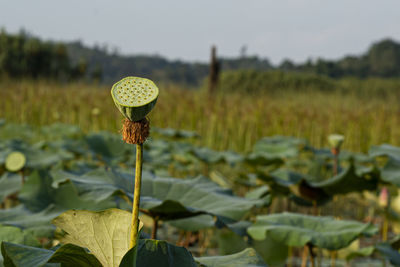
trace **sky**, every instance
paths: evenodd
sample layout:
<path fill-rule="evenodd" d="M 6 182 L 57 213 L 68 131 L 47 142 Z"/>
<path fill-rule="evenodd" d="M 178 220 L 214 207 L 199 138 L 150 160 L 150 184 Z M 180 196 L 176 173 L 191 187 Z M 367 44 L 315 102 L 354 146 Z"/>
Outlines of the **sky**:
<path fill-rule="evenodd" d="M 48 40 L 63 41 L 79 40 L 88 45 L 107 45 L 111 48 L 117 48 L 121 54 L 157 54 L 170 59 L 178 59 L 188 61 L 209 61 L 210 46 L 216 44 L 219 56 L 238 57 L 242 47 L 246 47 L 246 55 L 256 55 L 262 58 L 269 58 L 275 65 L 287 58 L 299 63 L 311 58 L 337 59 L 347 55 L 357 55 L 365 52 L 371 44 L 385 38 L 391 38 L 400 42 L 400 0 L 337 0 L 333 1 L 323 0 L 150 0 L 143 1 L 131 0 L 70 0 L 66 1 L 52 0 L 0 0 L 0 26 L 8 32 L 17 32 L 22 28 L 34 35 Z"/>

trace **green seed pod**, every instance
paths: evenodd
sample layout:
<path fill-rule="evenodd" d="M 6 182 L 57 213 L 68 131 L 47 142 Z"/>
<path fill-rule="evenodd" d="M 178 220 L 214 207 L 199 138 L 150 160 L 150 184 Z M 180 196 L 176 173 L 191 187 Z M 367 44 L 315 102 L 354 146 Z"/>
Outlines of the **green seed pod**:
<path fill-rule="evenodd" d="M 25 166 L 26 162 L 26 158 L 24 154 L 20 152 L 13 152 L 9 154 L 6 159 L 5 164 L 6 169 L 11 172 L 17 172 L 19 171 Z"/>
<path fill-rule="evenodd" d="M 156 103 L 159 94 L 159 90 L 155 84 L 151 80 L 143 78 L 135 77 L 127 77 L 114 84 L 111 90 L 111 94 L 115 104 L 120 111 L 125 117 L 131 121 L 139 121 L 146 117 L 147 114 L 152 110 Z"/>
<path fill-rule="evenodd" d="M 332 134 L 328 136 L 328 141 L 331 146 L 331 148 L 338 149 L 340 149 L 341 146 L 344 141 L 344 136 L 339 134 Z"/>

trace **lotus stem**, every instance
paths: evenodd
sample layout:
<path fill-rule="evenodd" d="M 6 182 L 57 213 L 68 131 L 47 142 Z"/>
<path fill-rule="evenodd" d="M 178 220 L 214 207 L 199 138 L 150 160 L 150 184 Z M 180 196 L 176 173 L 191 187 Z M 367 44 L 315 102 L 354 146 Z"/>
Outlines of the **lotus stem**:
<path fill-rule="evenodd" d="M 333 168 L 333 172 L 334 176 L 337 176 L 338 174 L 338 159 L 340 151 L 340 149 L 338 148 L 333 148 L 331 151 L 334 157 L 333 161 L 334 163 Z M 335 218 L 336 216 L 337 218 L 337 204 L 338 198 L 336 194 L 333 198 L 334 208 L 333 214 Z"/>
<path fill-rule="evenodd" d="M 317 267 L 321 267 L 322 263 L 322 253 L 323 253 L 321 248 L 319 247 L 318 246 L 317 253 Z"/>
<path fill-rule="evenodd" d="M 301 267 L 307 267 L 307 263 L 308 253 L 307 245 L 305 245 L 303 249 L 302 260 L 302 262 Z"/>
<path fill-rule="evenodd" d="M 154 217 L 153 220 L 153 226 L 151 236 L 152 239 L 157 239 L 157 235 L 158 227 L 159 218 L 158 217 Z"/>
<path fill-rule="evenodd" d="M 337 251 L 332 251 L 331 254 L 331 267 L 335 267 L 336 263 L 336 259 Z"/>
<path fill-rule="evenodd" d="M 288 246 L 288 262 L 287 266 L 289 267 L 293 267 L 293 248 L 292 246 Z"/>
<path fill-rule="evenodd" d="M 138 242 L 138 230 L 139 222 L 138 218 L 139 216 L 140 194 L 141 186 L 142 170 L 143 148 L 143 144 L 137 144 L 136 147 L 136 157 L 135 180 L 135 185 L 132 214 L 131 231 L 130 244 L 130 248 L 132 248 L 136 246 Z"/>
<path fill-rule="evenodd" d="M 25 176 L 23 171 L 22 169 L 19 173 L 21 177 L 21 182 L 23 186 L 25 183 Z"/>
<path fill-rule="evenodd" d="M 384 217 L 384 219 L 382 229 L 382 241 L 385 242 L 386 242 L 388 238 L 388 234 L 389 222 L 386 214 Z"/>
<path fill-rule="evenodd" d="M 136 156 L 135 179 L 133 202 L 131 228 L 129 248 L 137 247 L 139 236 L 138 238 L 139 228 L 139 212 L 142 171 L 143 149 L 143 144 L 149 135 L 150 124 L 146 117 L 156 104 L 159 93 L 157 86 L 149 79 L 137 77 L 126 77 L 113 85 L 111 89 L 111 95 L 114 102 L 119 111 L 124 115 L 125 119 L 123 123 L 122 134 L 122 138 L 127 144 L 136 144 Z"/>
<path fill-rule="evenodd" d="M 312 201 L 313 207 L 313 214 L 314 216 L 318 216 L 318 208 L 317 201 L 315 200 Z"/>
<path fill-rule="evenodd" d="M 338 174 L 338 167 L 339 161 L 338 163 L 339 159 L 338 158 L 340 153 L 340 149 L 336 148 L 337 149 L 333 148 L 331 151 L 331 152 L 333 155 L 334 156 L 333 161 L 333 172 L 334 176 L 337 176 Z"/>
<path fill-rule="evenodd" d="M 311 267 L 315 267 L 315 256 L 312 249 L 313 248 L 312 244 L 308 244 L 307 246 L 309 250 L 310 259 L 311 263 Z"/>

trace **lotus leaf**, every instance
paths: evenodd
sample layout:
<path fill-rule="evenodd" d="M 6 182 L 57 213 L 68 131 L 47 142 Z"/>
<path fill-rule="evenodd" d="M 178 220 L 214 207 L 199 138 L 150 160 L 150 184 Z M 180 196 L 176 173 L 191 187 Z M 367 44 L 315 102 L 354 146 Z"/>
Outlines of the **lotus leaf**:
<path fill-rule="evenodd" d="M 54 250 L 50 250 L 32 247 L 5 242 L 1 243 L 1 251 L 4 258 L 4 265 L 7 267 L 26 267 L 49 266 L 54 266 L 46 263 L 58 263 L 62 266 L 98 267 L 102 266 L 97 259 L 83 248 L 72 244 L 68 244 L 61 246 Z"/>
<path fill-rule="evenodd" d="M 168 243 L 164 241 L 145 239 L 141 239 L 139 243 L 136 260 L 136 267 L 146 267 L 150 266 L 165 267 L 175 266 L 184 267 L 198 267 L 194 260 L 191 254 L 187 249 L 183 247 L 179 247 Z M 134 253 L 134 249 L 131 249 L 124 257 L 121 262 L 120 267 L 129 267 L 134 266 L 133 263 L 135 260 Z"/>
<path fill-rule="evenodd" d="M 248 248 L 235 254 L 223 256 L 219 256 L 203 257 L 196 258 L 196 261 L 200 263 L 203 267 L 240 267 L 244 266 L 249 267 L 265 267 L 267 266 L 261 257 L 257 253 L 253 248 Z"/>
<path fill-rule="evenodd" d="M 347 246 L 361 235 L 371 235 L 377 233 L 377 228 L 370 224 L 365 224 L 354 221 L 336 220 L 331 217 L 319 217 L 285 212 L 280 214 L 265 215 L 257 216 L 256 222 L 247 229 L 250 236 L 257 240 L 264 240 L 267 236 L 277 241 L 285 244 L 289 246 L 301 247 L 309 243 L 317 247 L 324 248 L 330 250 L 337 250 Z"/>
<path fill-rule="evenodd" d="M 94 212 L 82 210 L 71 210 L 64 213 L 59 216 L 52 221 L 58 228 L 59 238 L 61 242 L 68 243 L 87 248 L 91 251 L 96 258 L 100 261 L 103 266 L 114 267 L 119 266 L 122 259 L 129 249 L 129 244 L 131 221 L 131 213 L 123 210 L 115 209 L 110 209 L 99 212 Z"/>

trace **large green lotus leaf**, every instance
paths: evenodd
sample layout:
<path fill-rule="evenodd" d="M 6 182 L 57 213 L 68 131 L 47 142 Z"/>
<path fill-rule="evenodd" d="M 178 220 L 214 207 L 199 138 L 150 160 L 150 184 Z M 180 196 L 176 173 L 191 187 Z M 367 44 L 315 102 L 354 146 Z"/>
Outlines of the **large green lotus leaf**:
<path fill-rule="evenodd" d="M 96 267 L 100 267 L 102 266 L 97 259 L 83 248 L 72 244 L 68 244 L 61 246 L 55 250 L 50 250 L 32 247 L 5 242 L 1 243 L 1 251 L 4 258 L 4 263 L 5 267 L 27 267 L 50 266 L 63 266 Z"/>
<path fill-rule="evenodd" d="M 332 196 L 338 194 L 345 194 L 353 192 L 360 192 L 364 190 L 376 190 L 379 182 L 379 174 L 376 169 L 362 166 L 358 167 L 354 165 L 350 165 L 350 167 L 344 170 L 336 176 L 320 182 L 315 182 L 317 179 L 308 175 L 288 170 L 282 168 L 272 172 L 269 174 L 259 173 L 258 177 L 269 184 L 275 189 L 283 192 L 285 187 L 289 189 L 296 196 L 303 198 L 307 201 L 311 201 L 315 200 L 321 203 L 323 203 Z"/>
<path fill-rule="evenodd" d="M 371 191 L 376 190 L 379 182 L 379 173 L 375 169 L 371 168 L 367 168 L 361 167 L 357 169 L 355 165 L 351 165 L 351 166 L 337 175 L 323 182 L 311 183 L 309 184 L 313 187 L 323 189 L 327 194 L 331 195 L 342 194 L 346 194 L 352 192 L 360 192 L 365 190 L 369 190 Z"/>
<path fill-rule="evenodd" d="M 381 144 L 383 145 L 376 146 L 372 146 L 369 151 L 369 154 L 371 157 L 386 156 L 392 157 L 400 160 L 400 148 L 389 144 Z"/>
<path fill-rule="evenodd" d="M 11 140 L 3 144 L 4 148 L 3 154 L 7 155 L 11 153 L 16 151 L 20 152 L 25 155 L 26 159 L 26 163 L 25 168 L 31 169 L 35 169 L 46 168 L 51 167 L 60 162 L 66 161 L 70 160 L 74 158 L 73 154 L 66 150 L 54 149 L 49 149 L 45 150 L 44 147 L 45 143 L 41 142 L 31 145 L 20 140 Z"/>
<path fill-rule="evenodd" d="M 73 183 L 77 189 L 79 196 L 88 201 L 100 202 L 110 198 L 110 196 L 127 194 L 131 197 L 133 196 L 134 180 L 134 171 L 131 173 L 121 172 L 113 170 L 106 170 L 101 168 L 93 170 L 81 175 L 60 170 L 55 170 L 50 173 L 53 178 L 52 186 L 56 188 L 69 181 Z M 144 171 L 142 174 L 142 179 L 146 179 L 147 176 L 153 176 L 148 172 Z"/>
<path fill-rule="evenodd" d="M 3 174 L 0 178 L 0 189 L 1 187 L 0 194 L 0 202 L 3 202 L 6 197 L 15 193 L 19 191 L 22 185 L 22 178 L 20 174 L 12 173 L 8 173 L 8 172 Z"/>
<path fill-rule="evenodd" d="M 164 137 L 180 139 L 187 138 L 196 138 L 201 137 L 197 133 L 192 131 L 182 130 L 170 128 L 164 128 L 152 127 L 151 129 L 152 133 L 155 133 L 160 135 Z"/>
<path fill-rule="evenodd" d="M 288 250 L 289 250 L 288 246 L 282 243 L 283 242 L 278 242 L 271 238 L 267 236 L 264 240 L 257 240 L 251 239 L 251 245 L 258 253 L 268 265 L 275 266 L 285 266 L 286 261 L 288 257 Z"/>
<path fill-rule="evenodd" d="M 210 215 L 207 214 L 201 215 L 180 219 L 167 221 L 169 222 L 167 223 L 177 228 L 187 231 L 196 231 L 207 228 L 212 228 L 215 224 L 214 217 Z"/>
<path fill-rule="evenodd" d="M 85 155 L 89 154 L 89 149 L 88 151 L 87 143 L 82 139 L 74 140 L 76 139 L 61 139 L 59 140 L 55 140 L 50 142 L 46 142 L 46 146 L 49 147 L 50 150 L 54 151 L 58 151 L 62 153 L 65 151 L 76 154 L 77 155 Z"/>
<path fill-rule="evenodd" d="M 400 266 L 400 254 L 397 249 L 392 248 L 389 244 L 383 243 L 381 244 L 379 244 L 375 245 L 375 249 L 380 253 L 387 259 L 388 259 L 393 266 Z"/>
<path fill-rule="evenodd" d="M 361 235 L 371 235 L 377 232 L 377 228 L 370 224 L 365 224 L 353 221 L 336 220 L 331 217 L 320 217 L 284 212 L 286 213 L 257 216 L 256 222 L 248 228 L 248 232 L 253 239 L 262 240 L 268 236 L 277 241 L 285 244 L 289 246 L 301 247 L 309 243 L 317 247 L 324 248 L 330 250 L 337 250 L 347 246 Z"/>
<path fill-rule="evenodd" d="M 224 152 L 215 151 L 205 147 L 199 148 L 195 148 L 195 146 L 192 150 L 192 153 L 199 159 L 204 162 L 208 164 L 225 163 L 227 163 L 231 165 L 237 164 L 243 161 L 243 156 L 237 153 L 230 151 L 222 151 Z"/>
<path fill-rule="evenodd" d="M 149 165 L 157 169 L 164 168 L 168 166 L 172 161 L 172 148 L 171 143 L 163 140 L 154 140 L 152 139 L 145 142 L 144 157 L 145 166 Z M 131 156 L 134 157 L 133 153 Z M 133 163 L 134 159 L 132 159 Z"/>
<path fill-rule="evenodd" d="M 395 185 L 400 188 L 400 156 L 398 160 L 397 158 L 390 157 L 385 165 L 381 170 L 381 179 L 385 182 Z"/>
<path fill-rule="evenodd" d="M 96 257 L 103 266 L 114 267 L 119 265 L 124 255 L 128 252 L 131 227 L 131 222 L 132 216 L 130 212 L 118 209 L 109 209 L 104 211 L 96 212 L 81 210 L 71 210 L 63 213 L 52 221 L 58 228 L 59 238 L 62 243 L 70 243 L 79 246 L 88 248 Z M 141 222 L 140 228 L 143 226 Z"/>
<path fill-rule="evenodd" d="M 268 174 L 260 173 L 258 173 L 258 177 L 262 180 L 268 183 L 276 183 L 278 186 L 287 187 L 298 185 L 302 180 L 307 179 L 307 176 L 303 174 L 288 170 L 284 168 L 280 168 Z"/>
<path fill-rule="evenodd" d="M 0 224 L 18 227 L 27 230 L 37 237 L 49 237 L 53 236 L 54 228 L 49 222 L 58 215 L 60 211 L 55 211 L 53 206 L 46 209 L 36 213 L 32 212 L 24 207 L 23 205 L 19 205 L 10 209 L 4 210 L 0 210 Z"/>
<path fill-rule="evenodd" d="M 152 266 L 163 267 L 170 267 L 174 266 L 185 267 L 198 267 L 191 254 L 186 248 L 177 246 L 170 244 L 165 241 L 156 240 L 148 239 L 141 239 L 139 243 L 136 260 L 136 267 L 148 267 Z M 134 256 L 134 249 L 131 249 L 124 257 L 121 262 L 120 267 L 130 267 L 134 266 L 135 257 Z"/>
<path fill-rule="evenodd" d="M 84 199 L 78 195 L 78 191 L 72 183 L 64 183 L 57 188 L 52 187 L 53 180 L 49 175 L 47 171 L 35 171 L 30 175 L 20 191 L 19 198 L 31 211 L 39 211 L 51 205 L 61 211 L 77 208 L 84 209 L 99 210 L 107 208 L 116 207 L 116 202 L 112 199 L 103 199 L 98 200 L 94 199 Z"/>
<path fill-rule="evenodd" d="M 256 152 L 248 154 L 245 158 L 245 162 L 253 166 L 261 166 L 276 165 L 280 165 L 284 163 L 284 162 L 281 158 L 271 154 L 264 152 Z"/>
<path fill-rule="evenodd" d="M 34 151 L 31 151 L 27 153 L 26 152 L 27 160 L 27 167 L 33 169 L 46 168 L 51 167 L 57 164 L 57 163 L 73 159 L 74 158 L 73 154 L 66 151 L 58 150 L 60 151 L 49 151 L 38 150 Z"/>
<path fill-rule="evenodd" d="M 142 190 L 143 202 L 143 208 L 147 209 L 151 212 L 163 212 L 158 207 L 168 208 L 172 213 L 175 209 L 180 211 L 184 206 L 187 211 L 193 212 L 195 214 L 199 212 L 206 213 L 238 220 L 242 218 L 251 208 L 257 205 L 262 205 L 263 201 L 258 199 L 254 200 L 242 198 L 232 195 L 228 191 L 223 189 L 205 177 L 199 177 L 191 179 L 161 178 L 156 177 L 148 179 L 143 179 L 143 186 Z"/>
<path fill-rule="evenodd" d="M 198 263 L 202 266 L 207 267 L 240 267 L 244 266 L 249 267 L 266 267 L 267 265 L 254 249 L 248 248 L 235 254 L 223 256 L 219 256 L 203 257 L 195 258 Z"/>
<path fill-rule="evenodd" d="M 370 246 L 366 247 L 359 249 L 355 251 L 350 252 L 346 257 L 346 261 L 349 261 L 355 258 L 362 257 L 366 257 L 370 256 L 374 253 L 375 249 L 375 247 L 373 246 Z"/>
<path fill-rule="evenodd" d="M 309 185 L 308 181 L 313 179 L 308 175 L 292 171 L 284 168 L 280 168 L 266 175 L 264 172 L 258 172 L 257 177 L 266 182 L 272 189 L 270 193 L 287 195 L 292 194 L 299 198 L 303 198 L 307 201 L 317 201 L 318 203 L 322 203 L 327 200 L 328 197 L 324 191 L 318 188 L 315 188 Z"/>
<path fill-rule="evenodd" d="M 248 247 L 248 245 L 244 237 L 237 234 L 230 230 L 226 228 L 222 228 L 224 229 L 219 229 L 218 231 L 214 231 L 213 238 L 214 239 L 216 240 L 218 249 L 220 255 L 227 255 L 236 253 L 241 251 Z"/>
<path fill-rule="evenodd" d="M 31 232 L 23 230 L 17 227 L 11 226 L 1 225 L 0 223 L 0 241 L 3 242 L 9 242 L 31 246 L 40 246 L 40 244 L 38 240 L 33 236 Z"/>
<path fill-rule="evenodd" d="M 31 126 L 30 126 L 26 124 L 21 124 L 7 123 L 1 127 L 0 130 L 0 140 L 14 139 L 18 139 L 27 141 L 31 140 L 34 136 L 34 132 Z"/>
<path fill-rule="evenodd" d="M 305 139 L 301 139 L 292 137 L 278 136 L 274 136 L 272 137 L 265 137 L 256 142 L 253 148 L 253 152 L 261 152 L 269 154 L 271 156 L 281 158 L 296 157 L 302 149 L 307 146 L 307 142 Z"/>
<path fill-rule="evenodd" d="M 128 160 L 127 159 L 127 154 L 131 153 L 134 154 L 134 146 L 127 144 L 122 140 L 122 136 L 115 135 L 108 132 L 101 132 L 97 133 L 94 133 L 86 136 L 85 139 L 94 157 L 100 157 L 100 159 L 110 164 L 114 164 Z"/>
<path fill-rule="evenodd" d="M 141 201 L 141 208 L 149 211 L 152 215 L 157 216 L 164 220 L 176 219 L 188 217 L 206 213 L 238 220 L 244 216 L 253 206 L 265 204 L 262 199 L 246 199 L 232 195 L 230 191 L 222 188 L 205 177 L 199 177 L 191 179 L 163 178 L 144 173 L 142 178 Z M 69 178 L 78 189 L 79 195 L 87 199 L 101 199 L 105 196 L 109 196 L 114 194 L 123 193 L 132 199 L 133 195 L 133 172 L 129 173 L 118 171 L 108 171 L 100 169 L 82 176 L 70 175 Z M 58 183 L 66 180 L 68 176 L 64 173 L 61 178 L 54 178 Z"/>
<path fill-rule="evenodd" d="M 261 200 L 264 202 L 262 206 L 268 206 L 271 204 L 272 198 L 270 187 L 267 185 L 262 185 L 264 186 L 259 186 L 259 187 L 253 190 L 247 192 L 245 196 L 247 199 L 256 200 Z"/>
<path fill-rule="evenodd" d="M 79 138 L 83 136 L 83 132 L 82 131 L 78 126 L 74 125 L 59 123 L 55 123 L 50 125 L 44 126 L 41 127 L 39 133 L 45 140 L 54 140 L 70 138 Z"/>
<path fill-rule="evenodd" d="M 22 230 L 19 228 L 11 226 L 8 226 L 0 225 L 0 242 L 10 242 L 14 243 L 27 245 L 32 246 L 40 246 L 39 242 L 30 232 Z M 0 266 L 3 266 L 3 259 L 1 255 L 0 256 Z"/>

